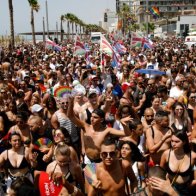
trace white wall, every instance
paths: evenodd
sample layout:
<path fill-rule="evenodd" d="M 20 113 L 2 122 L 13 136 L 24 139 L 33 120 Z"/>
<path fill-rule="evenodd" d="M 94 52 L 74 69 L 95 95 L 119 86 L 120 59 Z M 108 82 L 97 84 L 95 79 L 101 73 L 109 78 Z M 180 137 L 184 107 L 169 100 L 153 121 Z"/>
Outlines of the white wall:
<path fill-rule="evenodd" d="M 189 24 L 189 28 L 192 26 L 190 25 L 196 24 L 196 15 L 192 16 L 194 15 L 190 16 L 180 16 L 180 21 L 177 21 L 176 33 L 180 33 L 180 24 Z"/>

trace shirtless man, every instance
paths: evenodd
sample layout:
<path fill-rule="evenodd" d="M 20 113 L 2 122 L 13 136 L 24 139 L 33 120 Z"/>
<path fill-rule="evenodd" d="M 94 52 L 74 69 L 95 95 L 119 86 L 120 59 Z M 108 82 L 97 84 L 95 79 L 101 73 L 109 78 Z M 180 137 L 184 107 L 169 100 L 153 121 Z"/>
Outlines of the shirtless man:
<path fill-rule="evenodd" d="M 127 127 L 127 123 L 131 121 L 131 117 L 128 117 L 121 119 L 121 123 L 123 126 L 124 130 L 122 131 L 117 130 L 112 128 L 107 128 L 104 124 L 105 113 L 100 109 L 95 109 L 92 113 L 90 120 L 91 124 L 86 123 L 86 122 L 81 120 L 76 117 L 73 110 L 74 98 L 72 97 L 69 102 L 69 106 L 67 114 L 68 118 L 76 125 L 84 130 L 84 139 L 83 137 L 84 143 L 85 153 L 89 160 L 86 163 L 90 161 L 99 162 L 100 162 L 100 149 L 101 145 L 106 137 L 110 134 L 115 135 L 121 137 L 126 135 L 130 135 L 130 131 L 128 125 Z"/>
<path fill-rule="evenodd" d="M 153 125 L 154 121 L 154 112 L 152 108 L 146 108 L 146 110 L 144 112 L 144 118 L 142 120 L 142 124 L 144 129 L 143 129 L 145 133 L 146 131 L 149 127 Z"/>
<path fill-rule="evenodd" d="M 130 164 L 127 160 L 119 160 L 117 157 L 117 152 L 116 147 L 114 141 L 107 139 L 106 139 L 101 146 L 100 157 L 101 155 L 102 162 L 98 164 L 97 165 L 96 170 L 96 174 L 97 180 L 94 180 L 88 191 L 88 196 L 95 196 L 97 192 L 97 191 L 101 192 L 103 196 L 126 196 L 125 187 L 127 188 L 125 179 L 129 178 L 131 187 L 130 188 L 131 192 L 132 192 L 136 191 L 137 185 L 137 181 Z"/>
<path fill-rule="evenodd" d="M 160 160 L 163 152 L 168 149 L 169 149 L 171 140 L 171 133 L 172 135 L 171 129 L 168 128 L 169 124 L 169 122 L 168 113 L 164 111 L 157 111 L 156 115 L 155 116 L 155 124 L 146 130 L 146 141 L 147 147 L 150 153 L 150 159 L 151 165 L 153 165 L 160 164 Z"/>

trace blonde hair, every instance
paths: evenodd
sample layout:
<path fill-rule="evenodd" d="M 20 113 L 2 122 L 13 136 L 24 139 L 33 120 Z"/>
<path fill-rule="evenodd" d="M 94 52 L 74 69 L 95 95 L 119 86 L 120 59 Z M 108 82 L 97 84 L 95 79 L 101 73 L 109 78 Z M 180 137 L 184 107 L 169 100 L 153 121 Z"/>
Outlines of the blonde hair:
<path fill-rule="evenodd" d="M 55 151 L 55 156 L 58 154 L 65 156 L 70 156 L 71 153 L 70 150 L 69 146 L 64 143 L 65 142 L 61 142 L 57 144 Z"/>

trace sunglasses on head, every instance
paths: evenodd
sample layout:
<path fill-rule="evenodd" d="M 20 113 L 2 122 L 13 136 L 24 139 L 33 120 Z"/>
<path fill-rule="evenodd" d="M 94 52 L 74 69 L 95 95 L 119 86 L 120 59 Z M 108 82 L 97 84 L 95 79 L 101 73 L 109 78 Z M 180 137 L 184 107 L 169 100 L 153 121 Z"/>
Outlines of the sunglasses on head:
<path fill-rule="evenodd" d="M 104 159 L 108 157 L 109 155 L 109 158 L 115 158 L 116 156 L 116 152 L 114 151 L 110 151 L 112 152 L 101 152 L 102 159 L 103 157 Z"/>

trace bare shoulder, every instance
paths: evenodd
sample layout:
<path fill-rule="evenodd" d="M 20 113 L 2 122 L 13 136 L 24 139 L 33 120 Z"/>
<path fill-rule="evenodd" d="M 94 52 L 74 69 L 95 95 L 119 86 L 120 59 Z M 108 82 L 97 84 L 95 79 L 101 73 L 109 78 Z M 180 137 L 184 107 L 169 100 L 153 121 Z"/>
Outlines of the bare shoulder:
<path fill-rule="evenodd" d="M 196 153 L 193 151 L 191 151 L 191 155 L 192 159 L 196 160 Z"/>
<path fill-rule="evenodd" d="M 131 164 L 130 162 L 126 160 L 122 160 L 122 164 L 123 168 L 127 169 L 128 168 L 132 165 Z M 119 161 L 121 161 L 120 159 Z"/>
<path fill-rule="evenodd" d="M 171 149 L 168 149 L 164 151 L 162 155 L 163 158 L 163 155 L 166 159 L 169 155 L 169 153 Z"/>
<path fill-rule="evenodd" d="M 56 163 L 56 161 L 54 161 L 49 164 L 48 165 L 46 169 L 46 172 L 49 173 L 53 171 Z"/>

